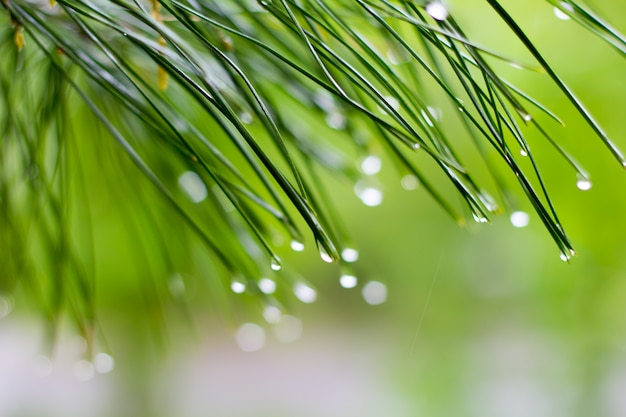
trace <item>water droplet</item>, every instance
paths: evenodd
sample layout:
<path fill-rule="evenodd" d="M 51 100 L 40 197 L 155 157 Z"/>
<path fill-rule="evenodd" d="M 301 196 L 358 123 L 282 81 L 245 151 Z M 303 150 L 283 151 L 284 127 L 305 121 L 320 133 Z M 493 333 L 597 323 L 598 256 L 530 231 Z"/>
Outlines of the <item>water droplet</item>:
<path fill-rule="evenodd" d="M 282 343 L 291 343 L 297 341 L 301 337 L 302 333 L 302 321 L 294 316 L 288 315 L 283 315 L 280 321 L 275 325 L 274 329 L 274 333 L 277 339 Z"/>
<path fill-rule="evenodd" d="M 381 190 L 376 187 L 372 185 L 368 185 L 360 180 L 355 186 L 354 190 L 356 194 L 366 206 L 373 207 L 377 206 L 381 204 L 383 199 L 383 194 Z"/>
<path fill-rule="evenodd" d="M 265 330 L 261 327 L 252 323 L 245 323 L 236 331 L 235 339 L 240 349 L 245 352 L 252 352 L 257 351 L 263 348 L 265 344 Z"/>
<path fill-rule="evenodd" d="M 554 7 L 554 13 L 557 18 L 561 20 L 570 20 L 570 16 L 565 12 L 574 13 L 574 9 L 573 6 L 565 2 L 560 2 L 559 5 Z"/>
<path fill-rule="evenodd" d="M 398 111 L 400 107 L 400 105 L 398 99 L 392 96 L 385 96 L 384 99 L 388 106 L 392 108 L 393 110 Z M 378 110 L 383 114 L 387 114 L 387 113 L 386 109 L 389 107 L 386 107 L 378 106 Z"/>
<path fill-rule="evenodd" d="M 315 93 L 313 97 L 313 101 L 323 110 L 328 113 L 334 111 L 337 107 L 335 99 L 333 95 L 329 91 L 322 89 L 318 89 Z"/>
<path fill-rule="evenodd" d="M 379 189 L 367 187 L 359 193 L 359 197 L 366 206 L 373 207 L 380 205 L 382 202 L 383 197 L 382 193 Z"/>
<path fill-rule="evenodd" d="M 304 283 L 300 282 L 295 284 L 293 290 L 294 293 L 297 298 L 304 303 L 313 303 L 317 297 L 317 293 L 315 289 Z"/>
<path fill-rule="evenodd" d="M 278 257 L 274 256 L 275 257 L 272 257 L 270 265 L 272 270 L 277 271 L 281 270 L 282 266 Z"/>
<path fill-rule="evenodd" d="M 526 113 L 521 115 L 523 116 L 522 117 L 525 122 L 528 122 L 532 120 L 532 116 L 530 114 Z"/>
<path fill-rule="evenodd" d="M 487 218 L 477 214 L 478 213 L 472 213 L 472 216 L 475 222 L 480 223 L 488 223 L 488 219 Z"/>
<path fill-rule="evenodd" d="M 521 211 L 516 211 L 512 213 L 510 217 L 510 221 L 513 226 L 517 228 L 522 228 L 528 226 L 530 218 L 529 214 L 525 212 Z"/>
<path fill-rule="evenodd" d="M 442 111 L 440 108 L 429 106 L 427 106 L 427 108 L 428 112 L 433 119 L 437 121 L 441 120 L 442 116 Z"/>
<path fill-rule="evenodd" d="M 327 125 L 333 129 L 338 130 L 342 130 L 346 128 L 347 124 L 347 120 L 346 116 L 341 113 L 337 111 L 328 112 L 325 118 Z"/>
<path fill-rule="evenodd" d="M 583 191 L 591 190 L 592 186 L 592 185 L 591 181 L 587 178 L 583 177 L 579 177 L 576 184 L 577 188 Z"/>
<path fill-rule="evenodd" d="M 282 314 L 280 310 L 280 309 L 275 306 L 271 305 L 270 305 L 266 307 L 265 308 L 263 312 L 263 316 L 266 321 L 271 324 L 275 324 L 279 322 L 281 319 Z"/>
<path fill-rule="evenodd" d="M 419 181 L 417 177 L 416 176 L 411 174 L 406 174 L 408 175 L 403 176 L 401 180 L 401 185 L 404 189 L 409 191 L 417 189 L 419 185 Z"/>
<path fill-rule="evenodd" d="M 13 308 L 13 304 L 11 299 L 9 295 L 0 294 L 0 319 L 5 317 L 9 315 L 11 312 Z"/>
<path fill-rule="evenodd" d="M 520 149 L 520 155 L 524 157 L 527 157 L 528 156 L 528 152 L 524 149 Z"/>
<path fill-rule="evenodd" d="M 253 122 L 253 118 L 252 114 L 246 111 L 239 113 L 239 117 L 242 123 L 248 125 L 252 123 Z"/>
<path fill-rule="evenodd" d="M 377 305 L 381 304 L 385 302 L 387 298 L 387 289 L 386 285 L 380 282 L 376 281 L 370 281 L 363 287 L 362 294 L 363 297 L 366 302 L 371 305 Z"/>
<path fill-rule="evenodd" d="M 359 257 L 359 253 L 356 249 L 350 248 L 344 248 L 341 253 L 341 257 L 345 262 L 352 263 L 357 261 Z"/>
<path fill-rule="evenodd" d="M 265 277 L 258 282 L 258 286 L 261 292 L 265 294 L 273 294 L 276 290 L 276 282 L 269 278 Z"/>
<path fill-rule="evenodd" d="M 421 144 L 416 142 L 415 142 L 410 145 L 411 147 L 411 149 L 415 150 L 415 151 L 420 149 L 421 148 Z"/>
<path fill-rule="evenodd" d="M 185 171 L 178 179 L 178 184 L 182 189 L 194 203 L 199 203 L 206 199 L 208 195 L 208 191 L 206 186 L 198 174 L 192 171 Z"/>
<path fill-rule="evenodd" d="M 370 155 L 363 159 L 360 165 L 361 171 L 366 175 L 374 175 L 380 172 L 382 165 L 382 160 L 378 156 L 374 155 Z"/>
<path fill-rule="evenodd" d="M 439 2 L 434 1 L 427 4 L 425 10 L 433 19 L 441 21 L 446 19 L 449 14 L 448 10 L 446 6 Z"/>
<path fill-rule="evenodd" d="M 327 263 L 333 263 L 335 260 L 333 258 L 326 250 L 323 246 L 324 245 L 319 244 L 319 253 L 322 260 Z"/>
<path fill-rule="evenodd" d="M 88 381 L 92 379 L 95 374 L 95 370 L 94 365 L 89 361 L 85 360 L 81 360 L 77 362 L 73 366 L 74 376 L 80 381 Z"/>
<path fill-rule="evenodd" d="M 434 124 L 432 120 L 431 121 L 431 116 L 424 110 L 422 110 L 420 111 L 423 118 L 427 125 L 431 127 L 434 127 Z"/>
<path fill-rule="evenodd" d="M 480 200 L 484 205 L 486 209 L 490 212 L 495 212 L 498 210 L 498 206 L 494 198 L 490 194 L 485 191 L 481 191 L 478 196 Z"/>
<path fill-rule="evenodd" d="M 568 262 L 570 258 L 568 255 L 562 252 L 560 254 L 560 259 L 565 262 Z"/>
<path fill-rule="evenodd" d="M 350 288 L 354 288 L 357 284 L 359 279 L 355 276 L 346 274 L 341 276 L 339 281 L 341 286 L 348 289 Z"/>
<path fill-rule="evenodd" d="M 186 290 L 185 283 L 182 277 L 179 273 L 175 273 L 170 279 L 168 283 L 168 287 L 170 292 L 173 297 L 182 297 Z"/>
<path fill-rule="evenodd" d="M 223 34 L 219 36 L 220 40 L 220 46 L 224 47 L 225 52 L 232 52 L 234 48 L 233 39 L 230 37 L 226 35 Z"/>
<path fill-rule="evenodd" d="M 305 247 L 304 243 L 303 243 L 295 239 L 291 241 L 290 244 L 291 249 L 297 252 L 301 252 L 304 251 Z"/>
<path fill-rule="evenodd" d="M 97 373 L 103 374 L 111 372 L 114 368 L 115 362 L 112 356 L 106 353 L 102 352 L 96 355 L 94 359 L 94 368 Z"/>
<path fill-rule="evenodd" d="M 392 96 L 385 96 L 384 98 L 387 103 L 392 108 L 397 111 L 400 107 L 400 103 L 399 103 L 398 99 Z"/>
<path fill-rule="evenodd" d="M 387 58 L 389 62 L 393 65 L 401 65 L 410 61 L 410 55 L 406 53 L 403 49 L 401 50 L 389 49 L 387 52 Z"/>
<path fill-rule="evenodd" d="M 246 285 L 245 283 L 238 280 L 233 280 L 231 284 L 231 290 L 235 293 L 240 294 L 246 291 Z"/>

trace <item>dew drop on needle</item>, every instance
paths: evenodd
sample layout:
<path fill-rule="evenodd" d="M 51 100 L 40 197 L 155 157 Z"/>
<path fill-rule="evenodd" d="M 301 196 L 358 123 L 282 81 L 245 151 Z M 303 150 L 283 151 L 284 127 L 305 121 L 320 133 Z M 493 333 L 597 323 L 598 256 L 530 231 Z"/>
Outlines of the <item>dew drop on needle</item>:
<path fill-rule="evenodd" d="M 270 265 L 271 269 L 275 271 L 277 271 L 281 270 L 282 266 L 279 259 L 280 258 L 274 257 L 271 260 Z"/>
<path fill-rule="evenodd" d="M 437 1 L 433 1 L 426 5 L 426 11 L 433 19 L 441 21 L 445 20 L 449 14 L 447 7 L 443 4 Z"/>

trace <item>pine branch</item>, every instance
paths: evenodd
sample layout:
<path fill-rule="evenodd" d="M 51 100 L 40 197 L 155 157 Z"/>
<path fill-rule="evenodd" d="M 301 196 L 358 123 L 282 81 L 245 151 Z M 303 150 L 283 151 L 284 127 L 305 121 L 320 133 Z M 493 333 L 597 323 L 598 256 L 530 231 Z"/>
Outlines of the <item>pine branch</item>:
<path fill-rule="evenodd" d="M 380 203 L 375 187 L 358 187 L 361 176 L 353 162 L 383 148 L 401 172 L 409 173 L 454 220 L 464 224 L 464 212 L 480 223 L 502 211 L 456 148 L 431 100 L 443 96 L 457 113 L 493 178 L 498 195 L 506 195 L 504 176 L 514 177 L 566 261 L 574 254 L 524 132 L 535 127 L 577 173 L 583 183 L 589 179 L 585 171 L 540 122 L 540 114 L 561 124 L 559 116 L 501 76 L 493 63 L 498 60 L 529 71 L 543 71 L 563 93 L 623 167 L 624 156 L 503 5 L 495 0 L 486 1 L 536 61 L 527 66 L 473 41 L 443 3 L 432 2 L 355 0 L 350 2 L 274 0 L 255 4 L 242 0 L 197 3 L 182 0 L 89 2 L 82 0 L 61 0 L 51 5 L 38 2 L 3 0 L 0 18 L 0 124 L 4 139 L 0 152 L 1 251 L 12 254 L 4 264 L 0 290 L 11 291 L 23 280 L 53 323 L 67 309 L 91 341 L 95 326 L 95 266 L 94 201 L 100 201 L 84 178 L 102 187 L 142 219 L 127 219 L 130 229 L 145 236 L 134 237 L 145 253 L 161 254 L 165 268 L 174 271 L 171 242 L 189 240 L 188 233 L 194 234 L 227 284 L 220 284 L 226 299 L 231 283 L 236 292 L 248 291 L 264 303 L 280 303 L 258 285 L 262 277 L 282 269 L 273 241 L 276 234 L 286 236 L 296 251 L 312 241 L 325 262 L 351 263 L 340 255 L 351 242 L 317 172 L 321 170 L 356 184 L 366 205 Z M 626 38 L 581 2 L 547 0 L 563 13 L 625 55 Z M 456 193 L 448 193 L 432 184 L 445 177 Z M 433 170 L 420 165 L 416 152 L 433 162 Z M 360 132 L 370 132 L 367 140 L 358 139 Z M 451 203 L 458 195 L 463 206 Z"/>

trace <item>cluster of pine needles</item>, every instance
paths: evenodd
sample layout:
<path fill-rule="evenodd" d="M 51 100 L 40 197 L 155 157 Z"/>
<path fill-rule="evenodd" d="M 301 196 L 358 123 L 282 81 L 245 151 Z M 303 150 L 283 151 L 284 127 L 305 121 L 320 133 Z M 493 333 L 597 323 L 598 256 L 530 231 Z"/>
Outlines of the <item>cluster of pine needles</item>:
<path fill-rule="evenodd" d="M 572 104 L 622 166 L 626 166 L 624 157 L 499 0 L 484 1 L 534 59 L 530 66 L 517 62 L 471 40 L 446 4 L 416 0 L 151 0 L 0 0 L 0 250 L 0 291 L 10 293 L 21 282 L 54 324 L 64 311 L 68 311 L 89 341 L 96 329 L 95 272 L 101 239 L 95 238 L 94 225 L 107 216 L 102 207 L 118 209 L 123 228 L 134 238 L 129 259 L 151 259 L 173 275 L 182 265 L 203 260 L 217 286 L 229 289 L 232 281 L 266 304 L 271 297 L 258 289 L 259 278 L 282 267 L 274 245 L 278 235 L 296 250 L 313 243 L 324 261 L 346 263 L 341 254 L 351 240 L 333 203 L 327 176 L 356 185 L 362 177 L 354 162 L 376 152 L 392 160 L 400 175 L 409 175 L 459 224 L 470 218 L 486 223 L 493 214 L 511 209 L 505 178 L 514 178 L 566 261 L 575 253 L 561 224 L 524 132 L 528 126 L 540 131 L 583 181 L 588 175 L 538 120 L 561 122 L 555 114 L 500 75 L 501 63 L 544 73 Z M 626 53 L 626 39 L 582 2 L 548 0 L 557 10 L 606 41 L 622 54 Z M 463 161 L 462 141 L 471 143 L 492 176 L 493 198 Z M 465 129 L 464 138 L 451 138 L 441 120 L 441 107 Z M 155 294 L 168 285 L 168 276 L 151 283 Z M 202 244 L 201 256 L 188 242 L 193 238 Z M 441 188 L 442 177 L 451 187 Z"/>

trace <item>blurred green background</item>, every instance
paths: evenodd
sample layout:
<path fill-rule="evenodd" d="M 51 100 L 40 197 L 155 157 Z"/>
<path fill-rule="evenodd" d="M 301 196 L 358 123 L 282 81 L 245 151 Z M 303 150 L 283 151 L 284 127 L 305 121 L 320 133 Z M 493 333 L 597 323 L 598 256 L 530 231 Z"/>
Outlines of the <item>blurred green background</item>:
<path fill-rule="evenodd" d="M 348 184 L 326 177 L 327 188 L 360 257 L 353 267 L 359 281 L 356 288 L 341 288 L 339 266 L 322 263 L 312 243 L 302 253 L 290 251 L 287 240 L 278 249 L 286 270 L 283 280 L 300 273 L 316 290 L 316 302 L 287 301 L 286 315 L 277 325 L 266 322 L 262 307 L 245 295 L 229 294 L 228 284 L 215 279 L 215 267 L 202 263 L 203 253 L 193 242 L 170 242 L 172 258 L 194 260 L 194 269 L 178 264 L 180 275 L 166 278 L 172 293 L 184 292 L 185 303 L 151 304 L 158 296 L 147 295 L 145 281 L 164 279 L 135 260 L 137 244 L 155 237 L 136 222 L 137 239 L 129 239 L 122 218 L 139 209 L 103 193 L 97 179 L 91 184 L 97 272 L 96 301 L 100 324 L 98 348 L 114 359 L 116 365 L 110 373 L 106 355 L 99 375 L 83 363 L 85 343 L 66 322 L 52 351 L 46 348 L 44 325 L 24 293 L 16 293 L 13 312 L 0 320 L 0 416 L 171 416 L 270 417 L 466 416 L 487 417 L 626 416 L 626 175 L 559 91 L 543 75 L 502 67 L 508 78 L 560 115 L 568 127 L 550 130 L 591 174 L 592 188 L 583 192 L 576 187 L 576 177 L 534 131 L 527 131 L 559 215 L 578 253 L 569 264 L 560 260 L 557 248 L 510 178 L 505 179 L 515 192 L 518 209 L 531 213 L 528 227 L 513 228 L 506 213 L 495 217 L 492 224 L 470 224 L 463 228 L 452 222 L 422 189 L 405 190 L 392 163 L 385 158 L 378 179 L 383 189 L 383 203 L 376 207 L 365 207 Z M 506 6 L 563 78 L 581 98 L 618 145 L 626 149 L 626 61 L 602 42 L 570 21 L 558 20 L 546 1 L 506 2 Z M 494 49 L 530 62 L 530 58 L 482 1 L 449 1 L 450 8 L 470 37 Z M 592 3 L 602 16 L 625 32 L 626 5 L 621 0 Z M 442 119 L 463 150 L 464 132 L 453 115 L 444 111 Z M 167 227 L 180 227 L 175 216 L 162 233 L 167 241 Z M 384 302 L 372 306 L 370 295 Z"/>

